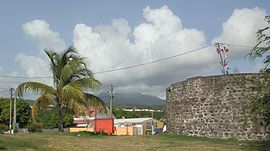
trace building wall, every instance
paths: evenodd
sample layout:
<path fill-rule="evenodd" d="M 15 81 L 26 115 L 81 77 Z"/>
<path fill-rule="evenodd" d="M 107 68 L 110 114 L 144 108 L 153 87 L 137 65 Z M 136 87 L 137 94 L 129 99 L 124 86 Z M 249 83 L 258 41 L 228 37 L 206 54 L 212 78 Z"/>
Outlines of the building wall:
<path fill-rule="evenodd" d="M 155 119 L 150 119 L 148 120 L 143 122 L 143 135 L 150 134 L 152 133 L 151 125 L 154 124 L 154 128 L 153 126 L 154 130 L 156 128 L 163 128 L 164 124 L 164 123 L 159 121 Z M 150 123 L 150 128 L 149 126 Z"/>
<path fill-rule="evenodd" d="M 94 129 L 92 128 L 69 128 L 69 132 L 82 132 L 83 131 L 94 132 Z"/>
<path fill-rule="evenodd" d="M 200 77 L 191 78 L 181 82 L 173 84 L 166 90 L 166 107 L 167 129 L 168 132 L 193 136 L 204 136 L 212 138 L 226 138 L 249 139 L 269 139 L 269 134 L 266 133 L 259 123 L 255 123 L 251 121 L 245 109 L 248 102 L 245 95 L 248 93 L 248 88 L 253 85 L 249 82 L 240 82 L 247 78 L 257 77 L 257 74 L 235 74 L 237 75 Z"/>
<path fill-rule="evenodd" d="M 114 133 L 116 135 L 131 135 L 131 136 L 135 135 L 134 128 L 135 127 L 116 127 Z"/>
<path fill-rule="evenodd" d="M 96 132 L 103 132 L 108 134 L 112 134 L 114 130 L 114 119 L 110 118 L 99 118 L 101 119 L 97 119 L 96 118 L 95 123 Z"/>

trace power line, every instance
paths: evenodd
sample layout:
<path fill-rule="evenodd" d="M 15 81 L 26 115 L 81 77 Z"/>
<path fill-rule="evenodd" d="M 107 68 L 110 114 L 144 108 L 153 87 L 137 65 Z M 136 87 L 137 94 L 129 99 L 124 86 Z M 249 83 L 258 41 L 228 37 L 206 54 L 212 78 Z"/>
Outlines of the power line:
<path fill-rule="evenodd" d="M 184 55 L 195 52 L 201 50 L 210 46 L 211 45 L 206 45 L 189 51 L 183 52 L 185 53 L 180 53 L 175 55 L 160 59 L 144 63 L 128 66 L 120 68 L 107 70 L 93 73 L 94 74 L 100 74 L 105 73 L 112 72 L 134 68 L 147 65 L 163 61 L 178 57 Z M 49 78 L 53 78 L 51 77 L 46 76 L 42 77 L 41 76 L 39 77 L 21 76 L 12 76 L 4 75 L 0 75 L 0 79 L 1 77 L 4 78 L 15 78 L 19 79 L 28 78 L 42 78 L 46 79 Z"/>
<path fill-rule="evenodd" d="M 235 47 L 239 47 L 250 48 L 254 48 L 254 46 L 250 45 L 246 45 L 244 44 L 240 45 L 240 44 L 226 43 L 219 42 L 215 42 L 211 44 L 213 45 L 218 44 L 230 46 Z"/>
<path fill-rule="evenodd" d="M 254 46 L 244 45 L 231 44 L 227 44 L 230 46 L 237 47 L 250 48 L 254 48 Z"/>
<path fill-rule="evenodd" d="M 151 64 L 163 61 L 177 57 L 191 53 L 197 51 L 201 50 L 210 46 L 211 45 L 208 45 L 204 46 L 194 49 L 193 50 L 178 54 L 164 58 L 148 62 L 134 65 L 129 66 L 115 69 L 108 70 L 106 71 L 102 71 L 94 73 L 94 74 L 98 74 L 112 72 L 122 70 L 133 68 L 137 67 Z"/>
<path fill-rule="evenodd" d="M 181 56 L 198 51 L 199 51 L 205 48 L 209 47 L 214 44 L 209 44 L 211 45 L 206 45 L 192 50 L 181 53 L 175 55 L 160 59 L 148 62 L 138 64 L 124 67 L 120 68 L 113 69 L 102 71 L 96 72 L 92 74 L 100 74 L 112 72 L 123 70 L 134 68 L 147 65 L 156 63 L 167 60 Z M 53 77 L 47 76 L 29 76 L 16 76 L 0 75 L 0 78 L 14 78 L 18 79 L 33 78 L 37 78 L 48 79 Z M 228 46 L 238 47 L 253 48 L 253 46 L 243 45 L 232 44 L 224 43 L 225 44 L 230 45 Z"/>
<path fill-rule="evenodd" d="M 28 78 L 44 78 L 44 79 L 48 78 L 52 78 L 53 77 L 45 76 L 39 76 L 41 77 L 37 76 L 33 77 L 35 76 L 12 76 L 4 75 L 0 75 L 0 78 L 15 78 L 19 79 Z"/>
<path fill-rule="evenodd" d="M 9 88 L 0 87 L 0 90 L 5 89 L 11 89 Z"/>

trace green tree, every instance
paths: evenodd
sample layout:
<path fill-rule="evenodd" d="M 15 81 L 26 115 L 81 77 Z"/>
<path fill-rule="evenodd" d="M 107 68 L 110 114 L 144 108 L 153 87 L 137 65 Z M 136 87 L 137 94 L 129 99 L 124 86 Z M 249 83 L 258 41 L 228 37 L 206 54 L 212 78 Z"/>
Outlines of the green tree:
<path fill-rule="evenodd" d="M 38 114 L 35 120 L 37 123 L 41 123 L 44 129 L 45 128 L 57 128 L 58 126 L 58 111 L 54 108 L 51 108 L 47 109 L 40 109 Z"/>
<path fill-rule="evenodd" d="M 269 69 L 270 61 L 270 57 L 269 53 L 270 47 L 270 16 L 266 16 L 265 18 L 266 22 L 267 20 L 268 26 L 262 29 L 259 29 L 257 32 L 257 43 L 252 50 L 250 54 L 250 58 L 254 59 L 259 58 L 263 58 L 264 61 L 262 62 L 266 65 L 265 66 L 262 70 L 263 71 L 268 71 L 269 73 L 270 67 Z"/>
<path fill-rule="evenodd" d="M 254 120 L 261 120 L 263 125 L 268 129 L 270 129 L 270 67 L 269 69 L 270 61 L 270 56 L 269 52 L 270 48 L 270 16 L 266 16 L 265 18 L 266 22 L 267 20 L 268 26 L 264 28 L 257 31 L 257 43 L 252 50 L 250 54 L 250 58 L 253 59 L 262 58 L 265 65 L 265 67 L 259 72 L 261 73 L 259 78 L 257 79 L 253 79 L 255 85 L 252 89 L 254 93 L 253 93 L 250 105 L 250 112 Z"/>
<path fill-rule="evenodd" d="M 26 127 L 31 117 L 31 109 L 29 105 L 26 101 L 22 100 L 17 100 L 16 104 L 17 112 L 16 116 L 17 122 L 18 124 L 19 122 L 19 127 Z M 10 99 L 6 98 L 0 98 L 0 123 L 5 125 L 9 125 L 10 107 Z M 13 115 L 13 110 L 12 112 L 12 117 Z"/>
<path fill-rule="evenodd" d="M 32 91 L 36 92 L 41 93 L 41 96 L 37 99 L 33 105 L 32 112 L 32 116 L 34 123 L 38 113 L 39 108 L 47 108 L 49 104 L 55 103 L 58 113 L 58 126 L 59 132 L 63 132 L 64 123 L 64 119 L 63 110 L 68 109 L 76 114 L 86 113 L 87 109 L 87 105 L 97 103 L 100 105 L 104 105 L 103 101 L 97 97 L 89 93 L 85 93 L 84 90 L 89 89 L 95 90 L 99 88 L 100 82 L 96 80 L 93 76 L 92 72 L 87 67 L 85 58 L 81 57 L 77 52 L 74 47 L 70 47 L 62 53 L 57 53 L 54 51 L 47 49 L 44 50 L 47 55 L 51 61 L 50 66 L 53 76 L 53 87 L 42 83 L 36 82 L 26 82 L 22 83 L 17 87 L 16 91 L 16 95 L 21 97 L 25 91 Z"/>
<path fill-rule="evenodd" d="M 70 114 L 65 114 L 64 117 L 64 127 L 69 127 L 73 126 L 73 116 Z"/>
<path fill-rule="evenodd" d="M 7 125 L 9 124 L 10 108 L 10 101 L 9 99 L 1 98 L 0 101 L 0 123 Z"/>
<path fill-rule="evenodd" d="M 58 112 L 56 108 L 54 107 L 50 107 L 46 109 L 40 109 L 38 114 L 35 120 L 37 122 L 42 124 L 43 128 L 49 128 L 49 129 L 53 128 L 57 128 L 58 126 Z M 72 114 L 69 113 L 69 111 L 65 110 L 64 109 L 63 114 L 64 127 L 69 127 L 73 125 L 73 118 Z"/>
<path fill-rule="evenodd" d="M 30 106 L 26 101 L 22 100 L 18 100 L 17 102 L 16 100 L 16 110 L 17 114 L 16 115 L 17 123 L 19 123 L 19 127 L 22 128 L 27 126 L 31 117 L 31 110 Z"/>

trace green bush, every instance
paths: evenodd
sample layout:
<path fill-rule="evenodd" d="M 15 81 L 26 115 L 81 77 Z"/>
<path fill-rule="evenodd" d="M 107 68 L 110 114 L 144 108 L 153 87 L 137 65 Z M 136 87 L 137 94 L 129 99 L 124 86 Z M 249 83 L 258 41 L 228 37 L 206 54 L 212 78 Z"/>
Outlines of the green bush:
<path fill-rule="evenodd" d="M 43 128 L 50 129 L 57 128 L 58 124 L 58 113 L 56 109 L 55 108 L 51 108 L 47 110 L 42 109 L 40 110 L 39 110 L 37 119 L 35 120 L 39 123 L 42 123 Z"/>
<path fill-rule="evenodd" d="M 42 132 L 43 125 L 40 123 L 30 123 L 32 124 L 28 125 L 28 131 L 33 133 L 36 132 Z"/>
<path fill-rule="evenodd" d="M 0 134 L 3 134 L 4 132 L 9 130 L 8 126 L 4 124 L 0 124 Z"/>
<path fill-rule="evenodd" d="M 65 128 L 74 126 L 73 123 L 73 116 L 70 114 L 65 114 L 64 117 L 63 121 L 64 119 L 64 126 Z"/>
<path fill-rule="evenodd" d="M 36 120 L 38 123 L 42 123 L 43 127 L 43 128 L 47 129 L 51 129 L 59 127 L 58 126 L 58 119 L 59 121 L 58 113 L 57 109 L 54 107 L 53 107 L 46 109 L 47 110 L 43 109 L 39 110 L 38 116 Z M 63 116 L 64 128 L 73 126 L 73 118 L 72 114 L 71 114 L 66 111 L 64 111 Z"/>
<path fill-rule="evenodd" d="M 19 99 L 16 103 L 17 105 L 17 114 L 16 119 L 17 117 L 17 123 L 19 123 L 19 127 L 22 128 L 26 127 L 28 123 L 31 116 L 31 109 L 27 101 Z M 1 98 L 0 96 L 0 123 L 3 124 L 7 125 L 9 124 L 10 112 L 10 102 L 9 98 Z"/>

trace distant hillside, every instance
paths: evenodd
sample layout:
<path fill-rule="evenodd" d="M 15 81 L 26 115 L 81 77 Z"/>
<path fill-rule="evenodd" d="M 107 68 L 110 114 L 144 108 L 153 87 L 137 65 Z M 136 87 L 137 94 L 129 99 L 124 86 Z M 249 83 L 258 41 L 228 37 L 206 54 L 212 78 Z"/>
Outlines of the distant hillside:
<path fill-rule="evenodd" d="M 164 105 L 165 103 L 165 101 L 157 97 L 148 95 L 144 95 L 140 93 L 129 94 L 125 94 L 115 93 L 114 95 L 113 104 L 116 105 L 142 105 L 146 106 L 159 105 Z M 109 97 L 108 93 L 104 92 L 102 94 L 101 92 L 98 96 L 105 101 L 106 104 L 110 103 L 109 102 Z"/>
<path fill-rule="evenodd" d="M 29 105 L 33 105 L 36 100 L 24 99 L 24 101 L 26 101 Z"/>
<path fill-rule="evenodd" d="M 141 93 L 127 94 L 115 93 L 114 96 L 113 103 L 114 105 L 125 106 L 161 106 L 165 104 L 165 101 L 157 97 L 153 96 L 140 94 Z M 107 92 L 103 92 L 98 95 L 98 97 L 99 97 L 107 104 L 109 104 L 109 96 Z M 26 99 L 28 100 L 24 100 L 32 106 L 35 100 Z"/>

